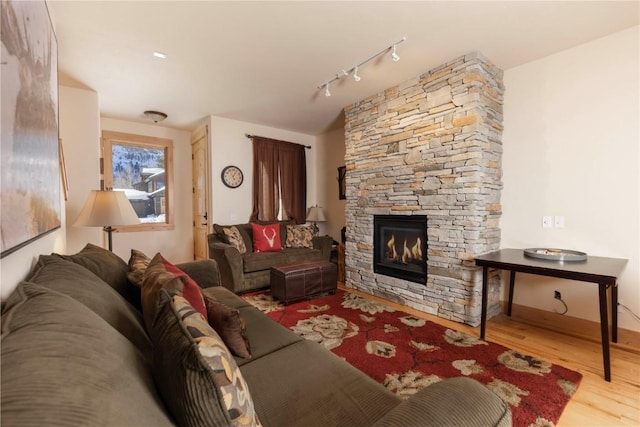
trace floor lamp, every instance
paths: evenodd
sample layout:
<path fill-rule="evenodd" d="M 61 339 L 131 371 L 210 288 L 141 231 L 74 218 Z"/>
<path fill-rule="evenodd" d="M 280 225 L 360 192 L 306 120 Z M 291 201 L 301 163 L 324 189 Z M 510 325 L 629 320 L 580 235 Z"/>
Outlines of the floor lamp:
<path fill-rule="evenodd" d="M 92 190 L 89 195 L 79 215 L 73 226 L 102 227 L 108 235 L 108 249 L 112 252 L 112 233 L 114 230 L 113 226 L 132 225 L 139 224 L 139 220 L 130 202 L 123 191 L 101 190 Z"/>

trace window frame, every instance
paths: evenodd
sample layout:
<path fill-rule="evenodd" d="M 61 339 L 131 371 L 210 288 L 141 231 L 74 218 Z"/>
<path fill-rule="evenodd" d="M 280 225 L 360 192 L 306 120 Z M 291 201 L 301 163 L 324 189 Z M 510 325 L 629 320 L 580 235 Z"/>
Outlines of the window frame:
<path fill-rule="evenodd" d="M 135 225 L 117 226 L 117 231 L 122 232 L 175 230 L 173 207 L 174 209 L 173 178 L 173 140 L 169 139 L 111 131 L 103 131 L 101 141 L 101 179 L 103 188 L 113 188 L 113 172 L 112 149 L 113 145 L 119 145 L 160 150 L 164 151 L 165 177 L 165 223 L 142 223 Z"/>

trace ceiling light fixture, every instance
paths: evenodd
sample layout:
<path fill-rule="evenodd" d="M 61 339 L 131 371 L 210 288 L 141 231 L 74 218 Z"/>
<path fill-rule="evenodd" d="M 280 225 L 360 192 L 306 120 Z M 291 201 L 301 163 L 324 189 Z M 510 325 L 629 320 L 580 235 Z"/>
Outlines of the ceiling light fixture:
<path fill-rule="evenodd" d="M 143 112 L 144 116 L 150 119 L 156 123 L 162 121 L 168 117 L 165 113 L 157 111 L 149 110 Z"/>
<path fill-rule="evenodd" d="M 391 55 L 394 62 L 398 62 L 400 59 L 396 51 L 397 45 L 405 41 L 407 37 L 402 37 L 401 39 L 376 53 L 367 59 L 359 63 L 353 67 L 349 68 L 349 72 L 343 69 L 332 78 L 325 83 L 318 86 L 318 89 L 325 89 L 325 96 L 331 96 L 331 93 L 329 91 L 329 85 L 333 82 L 347 76 L 353 71 L 353 77 L 356 82 L 360 82 L 361 78 L 358 74 L 359 67 L 360 67 L 376 58 L 381 55 L 384 54 L 390 50 L 392 51 Z"/>
<path fill-rule="evenodd" d="M 154 50 L 153 55 L 154 57 L 162 59 L 165 59 L 169 56 L 166 54 L 161 52 L 155 51 Z"/>
<path fill-rule="evenodd" d="M 391 55 L 392 59 L 394 62 L 398 62 L 400 59 L 396 52 L 396 45 L 394 44 L 392 49 L 392 53 Z"/>
<path fill-rule="evenodd" d="M 358 74 L 358 67 L 357 65 L 354 69 L 353 79 L 357 82 L 358 82 L 362 79 L 361 78 Z"/>

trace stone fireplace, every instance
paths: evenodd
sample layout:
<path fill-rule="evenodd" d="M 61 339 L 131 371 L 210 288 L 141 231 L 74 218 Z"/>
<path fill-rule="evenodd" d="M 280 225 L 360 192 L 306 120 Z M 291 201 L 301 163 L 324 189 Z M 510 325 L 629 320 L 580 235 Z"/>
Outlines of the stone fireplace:
<path fill-rule="evenodd" d="M 500 240 L 501 143 L 503 94 L 502 71 L 477 52 L 448 62 L 418 77 L 381 92 L 345 108 L 346 178 L 346 286 L 388 299 L 445 318 L 476 326 L 480 323 L 482 281 L 481 272 L 474 264 L 474 256 L 499 248 Z M 379 255 L 374 255 L 374 239 L 380 237 L 374 226 L 375 216 L 422 216 L 426 225 L 425 257 L 426 279 L 401 278 L 379 271 Z M 489 316 L 499 313 L 499 276 L 493 271 L 489 283 Z"/>

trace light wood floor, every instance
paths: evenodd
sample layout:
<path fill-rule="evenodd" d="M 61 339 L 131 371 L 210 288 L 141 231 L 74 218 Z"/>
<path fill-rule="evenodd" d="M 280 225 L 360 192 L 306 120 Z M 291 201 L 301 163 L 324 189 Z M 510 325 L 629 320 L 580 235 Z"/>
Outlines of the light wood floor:
<path fill-rule="evenodd" d="M 534 325 L 514 315 L 512 318 L 502 314 L 488 321 L 487 325 L 486 340 L 500 344 L 529 355 L 534 356 L 579 372 L 584 376 L 576 393 L 571 399 L 557 425 L 562 426 L 640 426 L 640 347 L 636 347 L 635 343 L 623 345 L 611 344 L 611 362 L 612 382 L 606 382 L 603 377 L 603 367 L 601 345 L 598 339 L 583 338 L 578 334 L 557 332 L 549 328 Z M 479 335 L 479 327 L 475 328 L 443 319 L 360 292 L 340 286 L 341 288 L 365 297 L 374 299 L 414 315 L 454 329 L 472 334 Z"/>

